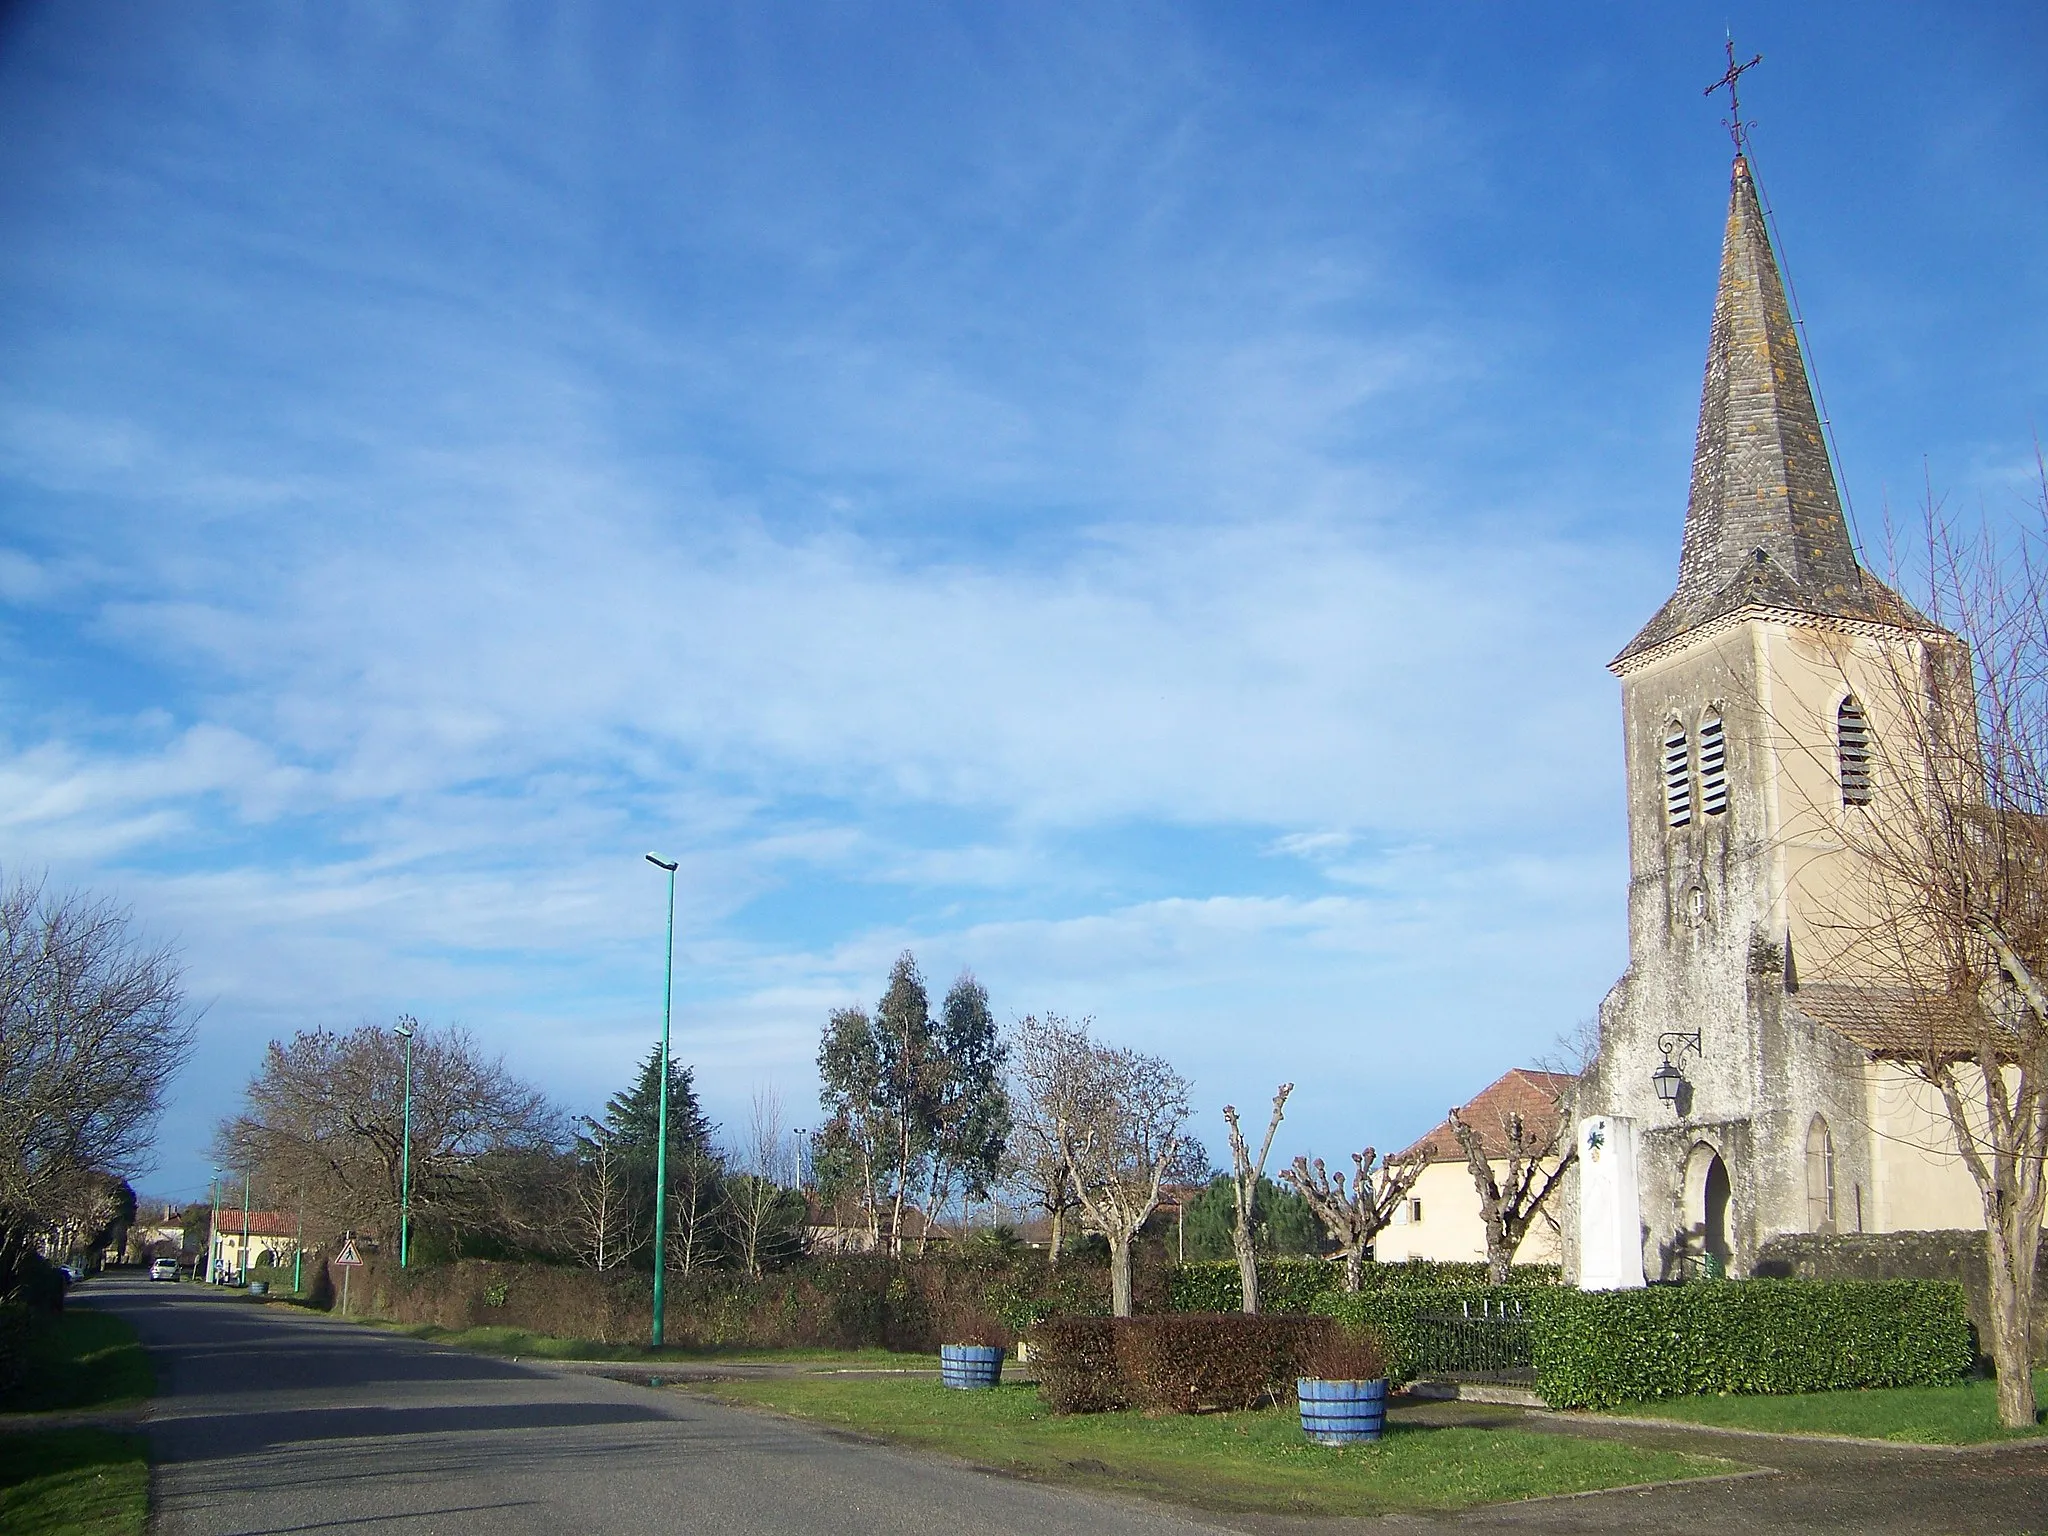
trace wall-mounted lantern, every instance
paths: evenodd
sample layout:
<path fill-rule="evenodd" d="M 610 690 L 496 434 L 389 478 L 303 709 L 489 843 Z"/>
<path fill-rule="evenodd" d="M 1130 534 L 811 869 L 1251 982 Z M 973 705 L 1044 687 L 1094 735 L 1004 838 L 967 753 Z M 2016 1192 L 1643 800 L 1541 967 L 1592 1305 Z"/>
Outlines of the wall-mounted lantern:
<path fill-rule="evenodd" d="M 1673 1061 L 1674 1052 L 1681 1057 L 1687 1049 L 1696 1055 L 1702 1054 L 1702 1033 L 1696 1032 L 1669 1031 L 1660 1036 L 1658 1044 L 1664 1059 L 1651 1075 L 1654 1088 L 1660 1101 L 1668 1107 L 1676 1107 L 1685 1084 L 1683 1074 Z"/>

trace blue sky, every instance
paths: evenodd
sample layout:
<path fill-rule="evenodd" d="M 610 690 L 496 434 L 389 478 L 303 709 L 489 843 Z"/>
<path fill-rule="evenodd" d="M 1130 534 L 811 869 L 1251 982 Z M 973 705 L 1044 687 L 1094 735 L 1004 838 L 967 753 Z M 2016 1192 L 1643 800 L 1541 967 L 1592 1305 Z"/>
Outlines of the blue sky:
<path fill-rule="evenodd" d="M 0 868 L 115 894 L 184 952 L 205 1019 L 148 1187 L 203 1189 L 208 1138 L 274 1034 L 413 1013 L 466 1025 L 579 1110 L 615 1090 L 658 1029 L 663 889 L 643 850 L 679 857 L 677 1042 L 726 1122 L 764 1085 L 809 1124 L 814 1046 L 829 1007 L 873 999 L 904 946 L 938 987 L 971 966 L 1002 1012 L 1093 1014 L 1105 1036 L 1166 1053 L 1195 1080 L 1201 1135 L 1221 1146 L 1219 1107 L 1300 1083 L 1278 1154 L 1397 1144 L 1593 1011 L 1625 961 L 1617 686 L 1603 667 L 1671 588 L 1730 155 L 1713 101 L 1724 25 L 1766 59 L 1745 97 L 1865 544 L 1927 484 L 1997 519 L 2017 511 L 2048 398 L 2048 16 L 2035 6 L 1488 6 L 173 6 L 18 6 L 0 24 Z"/>

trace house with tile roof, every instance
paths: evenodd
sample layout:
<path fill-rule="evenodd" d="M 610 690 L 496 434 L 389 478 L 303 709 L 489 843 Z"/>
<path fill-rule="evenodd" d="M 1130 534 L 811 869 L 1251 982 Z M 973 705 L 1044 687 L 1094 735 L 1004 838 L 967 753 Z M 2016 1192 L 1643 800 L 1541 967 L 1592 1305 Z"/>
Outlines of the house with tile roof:
<path fill-rule="evenodd" d="M 1467 1262 L 1487 1259 L 1486 1237 L 1479 1196 L 1465 1152 L 1447 1119 L 1405 1149 L 1399 1158 L 1420 1158 L 1426 1164 L 1392 1222 L 1374 1243 L 1374 1258 L 1386 1263 L 1414 1259 Z M 1567 1075 L 1517 1068 L 1505 1074 L 1456 1111 L 1476 1132 L 1497 1181 L 1506 1180 L 1509 1160 L 1508 1127 L 1518 1117 L 1538 1142 L 1560 1141 L 1568 1151 L 1571 1137 L 1554 1135 L 1568 1114 L 1575 1079 Z M 1561 1251 L 1560 1201 L 1553 1197 L 1514 1255 L 1515 1263 L 1559 1263 Z"/>
<path fill-rule="evenodd" d="M 1621 682 L 1629 827 L 1629 968 L 1601 1006 L 1599 1057 L 1580 1086 L 1576 1108 L 1579 1160 L 1567 1187 L 1564 1262 L 1587 1285 L 1629 1285 L 1704 1269 L 1749 1274 L 1767 1240 L 1781 1233 L 1982 1228 L 1982 1207 L 1938 1097 L 1907 1065 L 1957 1045 L 1929 1039 L 1925 1013 L 1877 978 L 1843 969 L 1829 937 L 1870 884 L 1844 824 L 1885 814 L 1884 743 L 1916 739 L 1902 710 L 1930 710 L 1956 641 L 1859 564 L 1750 162 L 1735 157 L 1676 587 L 1668 601 L 1610 665 Z"/>

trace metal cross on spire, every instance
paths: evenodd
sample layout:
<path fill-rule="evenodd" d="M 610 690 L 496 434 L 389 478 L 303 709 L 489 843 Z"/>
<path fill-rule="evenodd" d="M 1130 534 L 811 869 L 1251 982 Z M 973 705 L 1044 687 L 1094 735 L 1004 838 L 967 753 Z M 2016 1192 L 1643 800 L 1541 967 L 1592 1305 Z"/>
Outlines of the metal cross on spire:
<path fill-rule="evenodd" d="M 1740 114 L 1738 88 L 1740 75 L 1763 61 L 1760 52 L 1745 63 L 1737 64 L 1731 33 L 1726 40 L 1728 67 L 1724 76 L 1705 89 L 1704 95 L 1710 96 L 1716 91 L 1726 87 L 1730 97 L 1730 116 L 1724 121 L 1739 154 L 1746 151 L 1744 136 L 1746 125 Z"/>

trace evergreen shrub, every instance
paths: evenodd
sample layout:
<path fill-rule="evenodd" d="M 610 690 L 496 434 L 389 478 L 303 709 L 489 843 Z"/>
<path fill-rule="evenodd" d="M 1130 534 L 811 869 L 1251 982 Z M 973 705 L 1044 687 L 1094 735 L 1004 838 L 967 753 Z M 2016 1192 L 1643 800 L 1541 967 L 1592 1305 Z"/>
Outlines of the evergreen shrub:
<path fill-rule="evenodd" d="M 1962 1287 L 1939 1281 L 1817 1281 L 1750 1279 L 1594 1293 L 1559 1290 L 1532 1311 L 1532 1339 L 1538 1389 L 1551 1406 L 1600 1408 L 1642 1399 L 1710 1394 L 1774 1394 L 1953 1383 L 1969 1374 L 1976 1356 Z"/>

